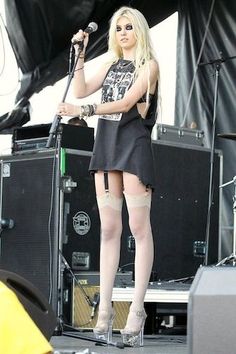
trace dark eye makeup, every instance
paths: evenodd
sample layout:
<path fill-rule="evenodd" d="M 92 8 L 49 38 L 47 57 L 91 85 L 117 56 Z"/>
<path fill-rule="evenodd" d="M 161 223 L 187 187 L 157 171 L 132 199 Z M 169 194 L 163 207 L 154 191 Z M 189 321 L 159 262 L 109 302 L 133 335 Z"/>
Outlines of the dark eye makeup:
<path fill-rule="evenodd" d="M 133 29 L 133 28 L 132 24 L 128 24 L 125 26 L 125 30 L 129 31 Z M 118 25 L 116 27 L 116 31 L 118 32 L 122 30 L 122 27 Z"/>

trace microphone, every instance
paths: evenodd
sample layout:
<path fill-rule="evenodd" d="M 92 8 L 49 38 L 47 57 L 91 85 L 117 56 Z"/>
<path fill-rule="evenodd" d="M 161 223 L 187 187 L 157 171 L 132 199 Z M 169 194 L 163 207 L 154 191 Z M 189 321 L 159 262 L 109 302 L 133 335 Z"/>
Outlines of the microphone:
<path fill-rule="evenodd" d="M 6 219 L 0 219 L 0 227 L 3 229 L 12 229 L 14 226 L 15 225 L 14 220 L 5 218 Z"/>
<path fill-rule="evenodd" d="M 98 305 L 100 300 L 100 295 L 97 291 L 94 295 L 94 297 L 92 303 L 92 310 L 90 318 L 91 316 L 91 319 L 93 319 Z"/>
<path fill-rule="evenodd" d="M 90 34 L 96 31 L 97 31 L 98 27 L 97 23 L 93 22 L 89 23 L 89 24 L 84 31 L 86 33 Z"/>
<path fill-rule="evenodd" d="M 90 34 L 96 31 L 97 31 L 98 27 L 97 23 L 93 22 L 90 22 L 89 24 L 84 31 L 86 33 Z M 78 44 L 84 40 L 77 41 L 79 40 L 72 39 L 72 44 L 75 45 L 73 44 Z"/>

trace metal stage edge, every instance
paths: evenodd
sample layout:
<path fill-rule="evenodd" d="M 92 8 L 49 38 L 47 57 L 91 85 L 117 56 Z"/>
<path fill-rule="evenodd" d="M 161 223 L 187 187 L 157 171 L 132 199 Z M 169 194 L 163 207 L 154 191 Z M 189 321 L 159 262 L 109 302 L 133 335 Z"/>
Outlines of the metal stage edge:
<path fill-rule="evenodd" d="M 167 303 L 188 303 L 189 295 L 189 290 L 167 290 L 151 289 L 147 289 L 147 290 L 144 301 L 146 302 Z M 131 302 L 133 297 L 134 289 L 135 288 L 127 287 L 125 288 L 113 288 L 113 292 L 112 301 L 124 301 Z"/>

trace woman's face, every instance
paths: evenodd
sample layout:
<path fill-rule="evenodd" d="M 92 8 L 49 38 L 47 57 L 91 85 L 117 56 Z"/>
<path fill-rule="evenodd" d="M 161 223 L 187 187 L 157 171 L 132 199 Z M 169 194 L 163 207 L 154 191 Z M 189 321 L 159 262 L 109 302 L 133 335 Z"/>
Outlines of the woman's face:
<path fill-rule="evenodd" d="M 116 39 L 121 48 L 125 50 L 131 49 L 135 47 L 136 45 L 137 40 L 136 40 L 132 24 L 130 20 L 126 17 L 122 17 L 117 21 L 116 28 Z"/>

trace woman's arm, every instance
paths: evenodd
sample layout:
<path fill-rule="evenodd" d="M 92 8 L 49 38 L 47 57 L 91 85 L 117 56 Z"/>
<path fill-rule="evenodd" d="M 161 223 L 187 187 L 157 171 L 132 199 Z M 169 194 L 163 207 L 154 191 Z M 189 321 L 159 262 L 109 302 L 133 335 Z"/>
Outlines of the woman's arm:
<path fill-rule="evenodd" d="M 104 80 L 108 70 L 108 66 L 104 65 L 101 67 L 99 69 L 90 79 L 86 80 L 85 74 L 84 71 L 84 60 L 83 58 L 79 58 L 77 66 L 75 70 L 73 81 L 73 88 L 74 96 L 77 98 L 83 98 L 88 96 L 100 89 Z"/>
<path fill-rule="evenodd" d="M 74 74 L 73 81 L 73 86 L 74 96 L 77 98 L 83 98 L 88 96 L 100 89 L 105 78 L 108 68 L 106 65 L 103 65 L 91 79 L 86 80 L 84 69 L 84 60 L 85 58 L 87 45 L 88 45 L 89 38 L 89 34 L 80 30 L 72 37 L 72 42 L 78 42 L 76 43 L 83 42 L 83 50 L 80 49 L 80 45 L 75 45 L 75 55 L 78 59 Z"/>
<path fill-rule="evenodd" d="M 118 113 L 124 113 L 129 111 L 139 100 L 148 90 L 148 86 L 147 73 L 142 71 L 138 78 L 135 82 L 126 93 L 122 99 L 116 101 L 99 104 L 96 107 L 95 114 L 98 115 Z M 81 115 L 81 106 L 76 106 L 71 104 L 65 103 L 61 103 L 58 107 L 58 114 L 73 116 Z M 149 67 L 150 93 L 154 92 L 157 83 L 158 77 L 158 65 L 156 61 L 150 60 Z M 92 88 L 97 87 L 99 81 L 99 73 L 96 79 L 97 81 L 93 83 L 89 83 L 89 87 L 92 92 Z M 102 74 L 100 78 L 101 79 Z"/>

